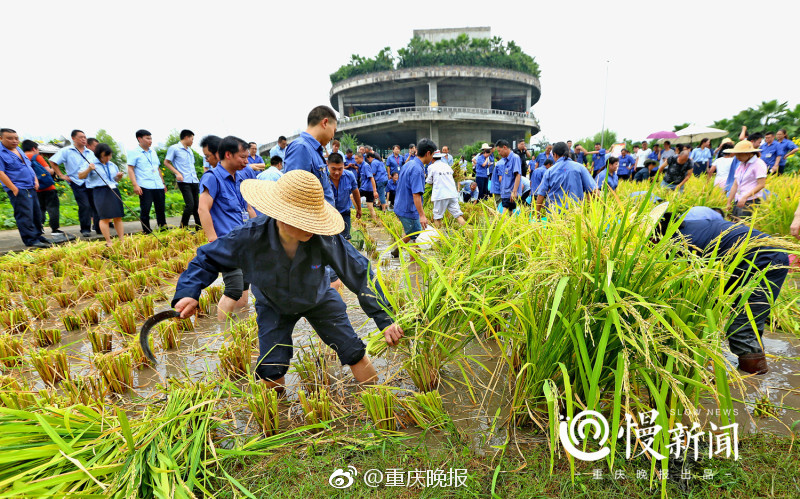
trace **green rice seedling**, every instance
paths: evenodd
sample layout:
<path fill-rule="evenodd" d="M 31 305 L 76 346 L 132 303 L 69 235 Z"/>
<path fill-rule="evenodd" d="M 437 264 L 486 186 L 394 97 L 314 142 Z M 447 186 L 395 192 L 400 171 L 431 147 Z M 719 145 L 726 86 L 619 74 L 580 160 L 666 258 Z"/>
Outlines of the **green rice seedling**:
<path fill-rule="evenodd" d="M 440 381 L 441 356 L 434 352 L 426 351 L 417 353 L 402 365 L 411 378 L 413 383 L 419 391 L 429 392 L 438 388 Z"/>
<path fill-rule="evenodd" d="M 140 342 L 138 337 L 133 337 L 128 340 L 128 345 L 127 350 L 131 353 L 132 365 L 135 369 L 140 370 L 146 367 L 151 366 L 151 362 L 144 354 L 141 347 Z M 154 344 L 154 340 L 153 335 L 148 337 L 148 343 L 151 351 L 155 351 Z"/>
<path fill-rule="evenodd" d="M 360 397 L 363 404 L 376 429 L 380 431 L 396 431 L 396 419 L 394 410 L 395 404 L 395 396 L 389 388 L 382 386 L 377 386 L 366 389 L 362 392 Z"/>
<path fill-rule="evenodd" d="M 268 437 L 277 433 L 279 428 L 278 394 L 276 390 L 259 381 L 251 381 L 252 394 L 248 399 L 248 404 L 255 420 L 257 421 L 263 432 Z"/>
<path fill-rule="evenodd" d="M 331 386 L 331 381 L 327 359 L 323 353 L 319 343 L 315 342 L 311 342 L 310 344 L 301 348 L 295 360 L 292 364 L 294 370 L 298 376 L 303 387 L 307 393 L 314 393 L 320 390 L 324 390 Z"/>
<path fill-rule="evenodd" d="M 61 318 L 64 326 L 67 331 L 73 331 L 81 329 L 81 316 L 77 314 L 70 314 L 63 314 Z"/>
<path fill-rule="evenodd" d="M 110 391 L 117 394 L 122 394 L 132 387 L 133 383 L 133 375 L 132 366 L 133 362 L 131 353 L 128 350 L 116 353 L 98 354 L 93 355 L 93 361 Z"/>
<path fill-rule="evenodd" d="M 25 284 L 25 282 L 14 278 L 8 278 L 5 282 L 7 288 L 9 292 L 20 292 Z"/>
<path fill-rule="evenodd" d="M 110 331 L 102 330 L 99 328 L 89 329 L 87 333 L 88 338 L 92 347 L 93 353 L 106 353 L 111 351 L 112 347 L 112 334 Z"/>
<path fill-rule="evenodd" d="M 95 277 L 91 276 L 92 277 L 85 277 L 77 283 L 77 293 L 82 296 L 92 297 L 100 288 L 99 280 Z"/>
<path fill-rule="evenodd" d="M 7 291 L 0 291 L 0 311 L 5 311 L 10 310 L 13 306 L 13 302 L 10 295 Z"/>
<path fill-rule="evenodd" d="M 112 311 L 112 315 L 117 325 L 118 329 L 122 334 L 130 337 L 135 335 L 137 331 L 136 322 L 136 316 L 133 310 L 130 306 L 121 306 L 116 308 Z"/>
<path fill-rule="evenodd" d="M 70 292 L 64 292 L 54 293 L 53 297 L 61 308 L 68 308 L 74 306 L 77 300 L 77 294 L 74 290 Z"/>
<path fill-rule="evenodd" d="M 208 293 L 202 293 L 198 301 L 198 315 L 203 316 L 210 316 L 211 314 L 212 306 L 217 305 L 211 302 Z"/>
<path fill-rule="evenodd" d="M 7 368 L 13 368 L 19 365 L 22 361 L 22 356 L 24 351 L 23 344 L 23 339 L 20 337 L 7 334 L 0 334 L 0 364 L 5 366 Z"/>
<path fill-rule="evenodd" d="M 108 392 L 108 388 L 105 376 L 88 376 L 78 376 L 64 380 L 60 384 L 60 388 L 71 404 L 79 404 L 87 406 L 97 406 L 102 408 L 104 400 Z"/>
<path fill-rule="evenodd" d="M 87 327 L 98 324 L 100 319 L 98 309 L 93 306 L 87 306 L 81 311 L 80 316 L 82 323 Z"/>
<path fill-rule="evenodd" d="M 333 419 L 332 418 L 331 401 L 327 390 L 321 389 L 308 395 L 302 390 L 298 391 L 299 400 L 304 414 L 306 424 L 316 424 Z"/>
<path fill-rule="evenodd" d="M 233 342 L 223 344 L 219 349 L 218 354 L 220 361 L 220 367 L 225 374 L 231 379 L 238 379 L 247 376 L 250 367 L 251 357 L 251 349 L 249 343 L 243 344 Z"/>
<path fill-rule="evenodd" d="M 175 320 L 171 320 L 169 321 L 161 322 L 157 326 L 163 349 L 168 350 L 175 349 L 180 346 L 183 331 Z"/>
<path fill-rule="evenodd" d="M 0 407 L 5 407 L 16 410 L 23 410 L 36 405 L 36 398 L 33 392 L 25 382 L 21 385 L 17 379 L 11 376 L 0 375 Z"/>
<path fill-rule="evenodd" d="M 56 328 L 39 328 L 34 330 L 34 334 L 37 346 L 44 347 L 51 346 L 60 342 L 61 340 L 61 330 Z"/>
<path fill-rule="evenodd" d="M 219 302 L 222 296 L 223 292 L 223 287 L 222 283 L 217 285 L 210 286 L 204 291 L 208 296 L 210 301 L 215 304 Z"/>
<path fill-rule="evenodd" d="M 43 295 L 51 295 L 58 292 L 62 289 L 63 281 L 64 279 L 59 277 L 55 277 L 51 279 L 45 280 L 39 283 L 39 286 L 42 290 Z"/>
<path fill-rule="evenodd" d="M 67 269 L 67 265 L 64 260 L 61 260 L 53 262 L 52 267 L 53 275 L 56 277 L 60 277 L 64 276 Z"/>
<path fill-rule="evenodd" d="M 117 294 L 113 291 L 107 292 L 100 292 L 95 295 L 105 313 L 111 313 L 115 308 L 119 300 Z"/>
<path fill-rule="evenodd" d="M 129 302 L 133 300 L 136 295 L 135 290 L 132 283 L 128 281 L 123 281 L 112 285 L 112 289 L 116 294 L 119 301 L 124 302 Z"/>
<path fill-rule="evenodd" d="M 154 299 L 152 295 L 146 295 L 136 299 L 132 303 L 133 307 L 136 312 L 138 317 L 143 318 L 151 317 L 154 313 Z"/>
<path fill-rule="evenodd" d="M 63 350 L 51 350 L 39 349 L 30 353 L 31 362 L 45 384 L 53 386 L 58 382 L 69 377 L 69 366 L 67 361 L 66 352 Z"/>
<path fill-rule="evenodd" d="M 405 407 L 409 415 L 419 427 L 425 430 L 430 429 L 437 429 L 446 426 L 452 426 L 452 421 L 445 411 L 443 407 L 441 395 L 437 390 L 421 393 L 415 393 L 411 396 L 401 400 L 401 404 Z"/>
<path fill-rule="evenodd" d="M 232 322 L 228 331 L 233 341 L 242 344 L 246 344 L 248 343 L 254 348 L 258 346 L 258 327 L 255 316 L 251 315 L 247 319 L 236 322 Z"/>
<path fill-rule="evenodd" d="M 96 272 L 100 272 L 103 268 L 105 264 L 102 260 L 96 259 L 91 259 L 86 262 L 90 268 Z"/>
<path fill-rule="evenodd" d="M 48 308 L 47 298 L 30 298 L 24 301 L 25 307 L 29 310 L 34 318 L 39 319 L 44 319 L 49 318 L 50 314 Z"/>
<path fill-rule="evenodd" d="M 7 331 L 13 334 L 17 334 L 21 333 L 25 330 L 30 319 L 27 310 L 24 308 L 16 308 L 6 311 L 0 311 L 0 323 L 4 328 Z"/>
<path fill-rule="evenodd" d="M 194 329 L 194 324 L 191 319 L 192 318 L 187 318 L 185 319 L 177 319 L 177 322 L 179 330 L 186 332 L 187 331 L 193 331 Z"/>

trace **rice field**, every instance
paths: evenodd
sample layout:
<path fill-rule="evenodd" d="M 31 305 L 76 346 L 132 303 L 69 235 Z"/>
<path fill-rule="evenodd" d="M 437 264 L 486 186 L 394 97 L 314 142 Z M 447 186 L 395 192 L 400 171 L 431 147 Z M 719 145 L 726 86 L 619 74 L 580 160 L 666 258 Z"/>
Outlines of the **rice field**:
<path fill-rule="evenodd" d="M 666 238 L 653 245 L 641 223 L 650 207 L 646 197 L 629 199 L 623 182 L 620 202 L 610 198 L 597 200 L 540 221 L 524 208 L 518 216 L 501 218 L 489 204 L 464 206 L 467 227 L 447 227 L 447 234 L 429 249 L 405 245 L 398 261 L 387 254 L 402 230 L 394 214 L 378 212 L 377 220 L 352 221 L 365 235 L 365 249 L 389 302 L 387 309 L 407 334 L 399 346 L 389 350 L 350 292 L 343 293 L 353 325 L 363 338 L 381 378 L 375 386 L 360 390 L 304 319 L 298 323 L 286 397 L 279 397 L 251 379 L 258 352 L 256 319 L 252 308 L 224 323 L 215 319 L 222 284 L 209 287 L 201 296 L 200 314 L 189 321 L 162 322 L 150 337 L 159 365 L 153 366 L 142 353 L 136 334 L 147 316 L 168 308 L 177 277 L 204 242 L 203 236 L 176 229 L 154 237 L 132 236 L 108 250 L 99 243 L 77 242 L 42 251 L 7 254 L 0 260 L 0 452 L 0 482 L 0 497 L 36 497 L 73 494 L 126 497 L 245 496 L 250 494 L 226 464 L 248 456 L 269 456 L 285 448 L 306 448 L 324 440 L 359 446 L 411 436 L 434 446 L 443 440 L 459 439 L 477 454 L 507 454 L 535 439 L 548 441 L 553 461 L 572 460 L 557 441 L 558 420 L 591 409 L 607 416 L 615 435 L 627 416 L 658 408 L 661 427 L 739 423 L 743 431 L 790 432 L 791 423 L 800 420 L 797 371 L 800 366 L 800 284 L 790 274 L 764 339 L 773 372 L 760 379 L 741 376 L 721 334 L 745 288 L 734 294 L 723 291 L 735 257 L 702 261 Z M 800 247 L 789 239 L 786 215 L 791 197 L 798 198 L 800 179 L 767 185 L 776 194 L 755 212 L 755 226 L 778 236 L 787 251 L 799 253 Z M 698 204 L 724 207 L 725 199 L 703 182 L 692 179 L 683 195 L 652 189 L 679 209 Z M 653 449 L 668 454 L 669 437 L 666 431 L 652 442 Z M 609 465 L 625 457 L 612 444 Z M 651 472 L 668 465 L 654 460 Z"/>

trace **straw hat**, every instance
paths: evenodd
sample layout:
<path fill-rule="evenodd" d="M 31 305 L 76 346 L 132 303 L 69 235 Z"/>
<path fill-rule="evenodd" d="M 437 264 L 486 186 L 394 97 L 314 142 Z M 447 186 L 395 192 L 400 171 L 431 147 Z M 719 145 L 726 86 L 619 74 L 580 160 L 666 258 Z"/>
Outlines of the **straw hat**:
<path fill-rule="evenodd" d="M 752 142 L 747 140 L 743 140 L 737 143 L 736 143 L 734 147 L 726 150 L 725 152 L 730 154 L 751 153 L 755 153 L 761 151 L 761 149 L 754 148 Z"/>
<path fill-rule="evenodd" d="M 669 206 L 669 202 L 664 202 L 654 207 L 648 214 L 646 220 L 650 228 L 657 226 L 666 212 Z"/>
<path fill-rule="evenodd" d="M 344 220 L 335 208 L 325 200 L 321 183 L 312 173 L 302 170 L 294 170 L 284 174 L 279 180 L 273 182 L 254 179 L 245 180 L 241 184 L 241 192 L 244 198 L 252 207 L 270 217 L 307 232 L 319 235 L 335 235 L 344 231 Z"/>
<path fill-rule="evenodd" d="M 481 149 L 484 150 L 486 150 L 491 149 L 491 145 L 490 147 L 488 143 L 484 143 L 481 145 Z"/>
<path fill-rule="evenodd" d="M 734 143 L 732 139 L 728 137 L 726 137 L 721 141 L 720 145 L 725 145 L 723 144 L 729 143 L 733 144 Z"/>

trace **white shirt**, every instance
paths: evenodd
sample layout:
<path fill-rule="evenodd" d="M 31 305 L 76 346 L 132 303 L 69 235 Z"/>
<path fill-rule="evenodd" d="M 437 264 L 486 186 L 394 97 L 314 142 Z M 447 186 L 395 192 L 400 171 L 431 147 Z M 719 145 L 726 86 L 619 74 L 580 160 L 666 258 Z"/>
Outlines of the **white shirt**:
<path fill-rule="evenodd" d="M 453 176 L 453 171 L 451 166 L 441 160 L 436 160 L 428 169 L 428 175 L 426 183 L 433 185 L 431 201 L 436 201 L 446 199 L 458 199 L 458 193 Z"/>
<path fill-rule="evenodd" d="M 636 169 L 644 167 L 644 163 L 648 158 L 652 151 L 648 148 L 649 149 L 642 150 L 640 149 L 638 153 L 635 154 L 637 159 L 636 164 Z"/>
<path fill-rule="evenodd" d="M 724 156 L 715 160 L 712 165 L 716 167 L 716 173 L 714 181 L 715 186 L 725 189 L 732 162 L 734 158 L 732 157 L 724 157 Z"/>

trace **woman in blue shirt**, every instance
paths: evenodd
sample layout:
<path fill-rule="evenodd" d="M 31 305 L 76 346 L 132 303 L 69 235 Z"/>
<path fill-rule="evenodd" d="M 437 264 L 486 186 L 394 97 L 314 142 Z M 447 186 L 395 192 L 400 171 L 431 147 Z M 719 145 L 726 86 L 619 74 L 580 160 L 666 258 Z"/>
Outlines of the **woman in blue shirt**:
<path fill-rule="evenodd" d="M 86 169 L 78 173 L 78 177 L 85 180 L 85 187 L 91 190 L 95 206 L 99 219 L 99 227 L 108 247 L 112 246 L 109 223 L 113 220 L 115 230 L 120 241 L 124 240 L 124 226 L 122 220 L 124 209 L 119 191 L 116 183 L 122 178 L 123 174 L 114 163 L 110 161 L 112 154 L 111 148 L 107 144 L 101 143 L 96 146 L 95 156 L 98 160 L 94 163 L 89 163 Z"/>
<path fill-rule="evenodd" d="M 713 155 L 713 154 L 710 148 L 710 139 L 703 139 L 700 143 L 699 147 L 692 150 L 690 158 L 694 163 L 694 175 L 698 176 L 705 172 L 710 165 L 710 161 Z"/>

